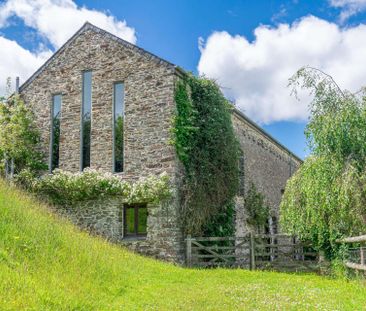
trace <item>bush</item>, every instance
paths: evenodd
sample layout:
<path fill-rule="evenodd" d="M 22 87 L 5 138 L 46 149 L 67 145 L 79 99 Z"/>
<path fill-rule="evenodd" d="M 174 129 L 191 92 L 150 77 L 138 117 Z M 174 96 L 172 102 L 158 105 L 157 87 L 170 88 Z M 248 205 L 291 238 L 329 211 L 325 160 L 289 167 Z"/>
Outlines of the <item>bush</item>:
<path fill-rule="evenodd" d="M 46 169 L 47 166 L 44 162 L 44 156 L 39 147 L 40 138 L 40 134 L 36 126 L 34 114 L 29 107 L 25 105 L 18 95 L 14 95 L 6 100 L 0 98 L 0 158 L 4 164 L 6 161 L 9 165 L 12 159 L 14 166 L 14 173 L 18 173 L 24 169 L 27 169 L 34 172 L 39 172 Z M 3 165 L 2 170 L 6 169 Z"/>
<path fill-rule="evenodd" d="M 248 217 L 247 220 L 248 224 L 253 226 L 258 229 L 259 229 L 265 226 L 267 222 L 270 215 L 270 207 L 266 204 L 264 195 L 258 191 L 254 184 L 255 183 L 250 183 L 250 186 L 244 198 L 244 205 L 248 213 Z"/>
<path fill-rule="evenodd" d="M 39 179 L 34 179 L 26 171 L 16 177 L 20 184 L 26 184 L 28 188 L 39 195 L 55 204 L 62 205 L 72 205 L 81 201 L 92 200 L 104 197 L 120 196 L 123 201 L 127 203 L 139 203 L 143 202 L 150 203 L 156 203 L 169 198 L 171 194 L 168 175 L 164 173 L 159 176 L 151 176 L 141 179 L 134 183 L 125 182 L 119 177 L 110 173 L 105 173 L 90 169 L 85 169 L 84 172 L 72 173 L 59 170 L 55 170 L 52 175 L 46 175 Z"/>

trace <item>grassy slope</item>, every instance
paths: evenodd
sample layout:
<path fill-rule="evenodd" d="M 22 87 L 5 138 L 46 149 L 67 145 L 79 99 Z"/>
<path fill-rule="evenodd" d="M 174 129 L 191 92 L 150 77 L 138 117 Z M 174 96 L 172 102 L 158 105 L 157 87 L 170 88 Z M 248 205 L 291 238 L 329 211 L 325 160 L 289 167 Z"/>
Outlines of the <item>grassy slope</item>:
<path fill-rule="evenodd" d="M 22 193 L 6 186 L 0 181 L 0 310 L 36 309 L 41 310 L 169 310 L 177 309 L 188 310 L 225 310 L 250 309 L 273 310 L 279 309 L 354 310 L 366 309 L 366 288 L 354 283 L 331 280 L 311 275 L 294 275 L 271 272 L 253 272 L 242 270 L 202 270 L 186 269 L 138 256 L 102 240 L 80 232 L 67 222 L 56 217 Z"/>

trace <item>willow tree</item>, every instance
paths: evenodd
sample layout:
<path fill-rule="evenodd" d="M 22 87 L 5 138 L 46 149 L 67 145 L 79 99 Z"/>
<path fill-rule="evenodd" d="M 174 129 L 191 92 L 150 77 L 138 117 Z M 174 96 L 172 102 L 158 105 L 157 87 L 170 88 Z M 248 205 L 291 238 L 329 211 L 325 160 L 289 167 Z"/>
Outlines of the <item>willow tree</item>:
<path fill-rule="evenodd" d="M 281 205 L 281 222 L 283 230 L 291 233 L 298 234 L 301 238 L 311 240 L 316 249 L 324 251 L 327 258 L 331 259 L 337 256 L 338 244 L 334 241 L 343 236 L 347 236 L 366 232 L 366 91 L 362 89 L 356 93 L 341 89 L 335 82 L 332 77 L 317 69 L 309 67 L 303 67 L 290 79 L 290 83 L 296 96 L 299 89 L 308 89 L 313 97 L 309 107 L 310 113 L 309 122 L 306 128 L 305 133 L 311 154 L 292 178 L 288 181 Z"/>

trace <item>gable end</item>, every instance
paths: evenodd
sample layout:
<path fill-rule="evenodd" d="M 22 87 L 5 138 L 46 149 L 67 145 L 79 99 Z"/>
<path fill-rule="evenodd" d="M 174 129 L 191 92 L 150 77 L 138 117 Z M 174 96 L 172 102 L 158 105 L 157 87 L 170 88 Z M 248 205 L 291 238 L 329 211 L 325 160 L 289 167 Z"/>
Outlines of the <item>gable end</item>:
<path fill-rule="evenodd" d="M 164 65 L 176 71 L 178 70 L 176 65 L 173 64 L 137 46 L 119 37 L 88 22 L 86 22 L 83 26 L 52 55 L 40 68 L 19 87 L 19 92 L 21 92 L 34 80 L 43 72 L 52 61 L 54 59 L 62 52 L 81 34 L 86 31 L 91 30 L 97 33 L 101 34 L 107 38 L 117 42 L 118 43 L 127 48 L 135 51 L 142 55 L 149 60 L 156 62 L 158 64 Z"/>

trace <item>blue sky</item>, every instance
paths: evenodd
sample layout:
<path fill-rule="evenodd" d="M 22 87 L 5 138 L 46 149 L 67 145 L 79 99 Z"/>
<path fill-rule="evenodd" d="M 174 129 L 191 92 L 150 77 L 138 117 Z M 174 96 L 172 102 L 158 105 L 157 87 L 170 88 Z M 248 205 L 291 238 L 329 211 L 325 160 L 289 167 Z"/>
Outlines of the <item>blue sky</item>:
<path fill-rule="evenodd" d="M 222 87 L 226 96 L 235 102 L 238 107 L 261 125 L 273 136 L 302 158 L 306 155 L 304 133 L 307 117 L 307 104 L 310 99 L 306 95 L 300 104 L 290 97 L 290 90 L 286 88 L 287 80 L 300 66 L 311 65 L 322 69 L 332 74 L 342 87 L 356 91 L 366 80 L 366 70 L 360 69 L 362 57 L 366 51 L 366 28 L 363 24 L 366 16 L 366 0 L 303 1 L 299 0 L 277 1 L 263 0 L 259 1 L 187 0 L 123 0 L 117 1 L 25 0 L 0 1 L 0 45 L 4 48 L 0 52 L 0 85 L 9 76 L 20 75 L 23 81 L 73 33 L 86 20 L 106 29 L 187 70 L 215 78 Z"/>

